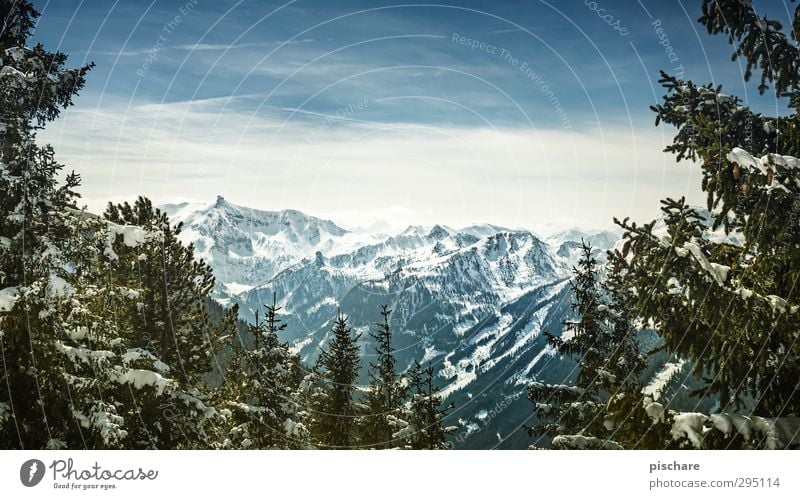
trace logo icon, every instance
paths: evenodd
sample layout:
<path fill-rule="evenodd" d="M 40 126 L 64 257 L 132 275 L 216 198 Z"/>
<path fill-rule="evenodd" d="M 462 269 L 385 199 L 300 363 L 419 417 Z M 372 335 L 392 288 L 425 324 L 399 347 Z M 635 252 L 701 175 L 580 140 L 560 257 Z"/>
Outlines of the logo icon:
<path fill-rule="evenodd" d="M 43 462 L 37 459 L 30 459 L 22 464 L 20 471 L 20 479 L 23 485 L 27 487 L 33 487 L 39 484 L 43 478 L 45 473 L 45 466 Z"/>

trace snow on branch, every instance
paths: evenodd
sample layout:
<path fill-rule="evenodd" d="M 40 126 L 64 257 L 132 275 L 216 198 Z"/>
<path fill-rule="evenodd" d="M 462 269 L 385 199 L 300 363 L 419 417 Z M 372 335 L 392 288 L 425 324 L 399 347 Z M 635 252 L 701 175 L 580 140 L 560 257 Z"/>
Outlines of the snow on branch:
<path fill-rule="evenodd" d="M 800 418 L 769 418 L 728 414 L 674 413 L 672 426 L 670 432 L 674 440 L 688 439 L 695 448 L 702 448 L 705 435 L 713 431 L 719 431 L 727 438 L 737 434 L 754 447 L 772 450 L 786 448 L 800 444 Z"/>
<path fill-rule="evenodd" d="M 766 154 L 760 158 L 755 157 L 747 151 L 736 146 L 726 157 L 730 161 L 736 163 L 741 166 L 754 168 L 767 175 L 770 166 L 778 166 L 789 169 L 796 169 L 800 168 L 800 159 L 790 156 L 785 156 L 773 153 Z"/>
<path fill-rule="evenodd" d="M 698 449 L 704 448 L 704 440 L 714 432 L 719 432 L 727 439 L 736 436 L 741 437 L 745 444 L 753 448 L 773 450 L 800 446 L 800 417 L 786 417 L 770 418 L 722 413 L 710 415 L 698 412 L 686 412 L 666 411 L 662 405 L 654 401 L 649 397 L 644 398 L 645 411 L 655 424 L 667 420 L 670 424 L 670 434 L 675 441 L 688 440 L 692 447 Z"/>
<path fill-rule="evenodd" d="M 547 384 L 539 382 L 531 382 L 529 385 L 529 390 L 534 391 L 534 390 L 539 391 L 539 390 L 557 393 L 563 393 L 578 396 L 584 395 L 585 391 L 583 388 L 569 385 L 559 384 Z"/>
<path fill-rule="evenodd" d="M 93 350 L 85 348 L 66 345 L 59 341 L 55 341 L 55 346 L 57 350 L 67 355 L 68 358 L 75 364 L 79 363 L 90 364 L 93 362 L 91 361 L 103 362 L 116 356 L 113 352 L 105 350 Z"/>
<path fill-rule="evenodd" d="M 162 395 L 166 389 L 172 385 L 173 381 L 172 379 L 165 378 L 160 374 L 153 371 L 142 369 L 119 370 L 115 380 L 122 384 L 129 384 L 134 386 L 135 388 L 140 389 L 146 386 L 150 386 L 154 387 L 158 395 Z"/>
<path fill-rule="evenodd" d="M 777 175 L 775 175 L 779 168 L 782 170 L 796 170 L 800 169 L 800 159 L 790 156 L 785 156 L 773 153 L 767 154 L 758 159 L 747 151 L 736 146 L 726 157 L 730 161 L 742 167 L 758 171 L 767 177 L 767 183 L 766 187 L 767 191 L 778 189 L 789 193 L 793 187 L 795 189 L 800 188 L 800 179 L 794 178 L 794 183 L 788 181 L 792 178 L 787 178 L 785 183 L 781 183 Z"/>
<path fill-rule="evenodd" d="M 73 409 L 73 415 L 83 428 L 96 430 L 106 445 L 116 444 L 126 438 L 129 433 L 123 429 L 124 422 L 124 418 L 116 414 L 116 409 L 112 404 L 108 404 L 102 401 L 95 401 L 95 404 L 88 415 L 80 411 Z"/>
<path fill-rule="evenodd" d="M 658 401 L 667 385 L 674 377 L 676 375 L 681 372 L 686 362 L 685 360 L 679 359 L 675 362 L 671 362 L 665 363 L 663 368 L 657 373 L 653 377 L 647 386 L 643 388 L 642 393 L 646 396 L 650 397 L 653 401 Z"/>
<path fill-rule="evenodd" d="M 554 448 L 578 449 L 613 450 L 622 450 L 623 448 L 616 442 L 591 436 L 577 435 L 558 435 L 553 438 L 552 443 Z"/>
<path fill-rule="evenodd" d="M 676 250 L 679 256 L 685 256 L 687 251 L 712 278 L 719 286 L 723 287 L 731 267 L 710 262 L 703 253 L 699 245 L 692 242 L 686 242 L 683 246 L 684 253 L 682 253 Z"/>
<path fill-rule="evenodd" d="M 19 295 L 17 294 L 18 288 L 16 287 L 6 287 L 0 291 L 0 312 L 10 312 L 17 300 Z"/>
<path fill-rule="evenodd" d="M 129 225 L 122 225 L 107 221 L 108 235 L 108 243 L 105 252 L 106 256 L 114 260 L 118 258 L 114 252 L 112 247 L 118 236 L 122 236 L 123 244 L 128 247 L 137 247 L 151 240 L 159 240 L 163 238 L 163 233 L 159 231 L 148 231 L 139 226 Z"/>

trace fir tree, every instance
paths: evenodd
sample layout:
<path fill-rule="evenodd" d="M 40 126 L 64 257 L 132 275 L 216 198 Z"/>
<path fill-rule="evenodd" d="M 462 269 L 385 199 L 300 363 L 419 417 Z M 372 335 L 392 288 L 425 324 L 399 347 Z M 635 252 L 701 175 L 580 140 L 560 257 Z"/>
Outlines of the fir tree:
<path fill-rule="evenodd" d="M 59 448 L 67 446 L 78 448 L 92 445 L 95 439 L 92 429 L 103 413 L 107 415 L 106 440 L 109 446 L 115 446 L 123 434 L 112 434 L 115 407 L 94 400 L 101 399 L 94 389 L 110 379 L 103 342 L 89 344 L 83 332 L 92 314 L 76 304 L 78 299 L 94 292 L 81 284 L 79 272 L 92 260 L 91 248 L 72 247 L 100 227 L 84 219 L 77 208 L 79 177 L 73 173 L 66 175 L 62 184 L 57 179 L 64 167 L 55 160 L 51 146 L 40 147 L 35 142 L 35 129 L 56 118 L 83 86 L 91 64 L 78 69 L 65 69 L 66 55 L 59 52 L 48 52 L 40 43 L 30 49 L 26 44 L 39 14 L 27 0 L 0 4 L 3 26 L 0 37 L 0 193 L 0 287 L 0 380 L 8 389 L 0 393 L 0 441 L 3 448 Z M 104 365 L 98 382 L 66 372 L 76 359 L 85 365 Z M 73 411 L 84 411 L 89 414 L 89 428 L 84 432 Z M 71 341 L 80 342 L 81 351 L 73 347 Z M 81 263 L 74 268 L 74 257 Z"/>
<path fill-rule="evenodd" d="M 377 323 L 377 332 L 370 334 L 375 343 L 376 361 L 370 363 L 369 375 L 371 381 L 368 389 L 366 401 L 366 413 L 363 435 L 363 444 L 375 448 L 390 448 L 395 446 L 392 436 L 397 430 L 397 420 L 404 396 L 400 378 L 396 373 L 394 349 L 392 345 L 392 334 L 389 322 L 390 309 L 385 304 L 380 311 L 384 321 Z"/>
<path fill-rule="evenodd" d="M 128 350 L 137 353 L 131 367 L 140 368 L 138 363 L 145 359 L 157 359 L 158 374 L 170 380 L 170 388 L 147 398 L 130 399 L 130 405 L 137 408 L 142 425 L 136 435 L 136 440 L 158 448 L 207 448 L 219 439 L 220 415 L 211 405 L 211 391 L 206 382 L 220 348 L 219 337 L 234 334 L 235 326 L 228 320 L 216 325 L 211 321 L 206 304 L 214 282 L 211 268 L 201 260 L 195 260 L 193 246 L 184 246 L 179 240 L 181 225 L 172 226 L 166 214 L 155 208 L 147 198 L 139 197 L 134 204 L 109 205 L 104 215 L 110 227 L 105 255 L 111 260 L 106 279 L 108 285 L 132 290 L 135 300 L 115 301 L 113 310 Z"/>
<path fill-rule="evenodd" d="M 60 186 L 56 178 L 63 167 L 55 161 L 52 149 L 35 145 L 34 129 L 57 117 L 60 109 L 71 104 L 90 66 L 74 70 L 64 69 L 66 55 L 48 52 L 40 45 L 30 48 L 24 46 L 37 14 L 28 1 L 4 2 L 0 8 L 4 23 L 0 39 L 0 96 L 3 112 L 0 181 L 4 195 L 0 200 L 0 345 L 3 361 L 1 375 L 9 389 L 0 396 L 0 433 L 6 448 L 116 448 L 197 446 L 206 443 L 203 425 L 195 421 L 213 417 L 216 411 L 206 406 L 193 378 L 175 379 L 177 364 L 168 365 L 159 355 L 176 349 L 153 352 L 144 347 L 131 317 L 143 288 L 122 279 L 128 269 L 120 264 L 119 253 L 138 254 L 143 248 L 163 240 L 165 227 L 139 227 L 109 222 L 77 209 L 78 176 L 70 174 Z"/>
<path fill-rule="evenodd" d="M 220 391 L 231 425 L 224 447 L 229 448 L 305 448 L 308 432 L 297 413 L 297 406 L 294 398 L 300 379 L 299 360 L 289 352 L 288 345 L 278 339 L 278 334 L 288 326 L 278 317 L 281 307 L 277 306 L 276 298 L 273 294 L 273 303 L 265 305 L 266 319 L 260 319 L 256 311 L 254 324 L 248 329 L 253 339 L 253 349 L 248 349 L 241 335 L 230 337 L 234 353 L 229 359 L 224 384 Z"/>
<path fill-rule="evenodd" d="M 604 362 L 608 340 L 606 325 L 608 321 L 607 306 L 602 302 L 597 263 L 590 245 L 582 241 L 581 254 L 577 267 L 573 268 L 574 278 L 569 282 L 574 298 L 572 309 L 578 319 L 564 321 L 565 330 L 560 337 L 545 332 L 549 344 L 561 355 L 579 357 L 579 371 L 576 386 L 583 388 L 590 388 L 598 382 L 597 371 Z"/>
<path fill-rule="evenodd" d="M 695 394 L 719 402 L 719 413 L 704 418 L 716 432 L 693 427 L 686 417 L 646 398 L 641 402 L 654 425 L 661 426 L 661 445 L 690 445 L 696 447 L 760 447 L 777 440 L 755 431 L 742 433 L 740 426 L 724 423 L 732 418 L 759 416 L 774 422 L 781 418 L 800 414 L 797 380 L 800 375 L 800 344 L 794 339 L 800 324 L 796 284 L 800 274 L 800 232 L 798 228 L 800 181 L 795 156 L 800 155 L 797 108 L 800 103 L 797 49 L 800 10 L 795 9 L 793 27 L 787 35 L 779 22 L 758 16 L 751 3 L 734 0 L 703 0 L 700 21 L 711 34 L 724 33 L 746 65 L 745 79 L 760 73 L 759 91 L 764 94 L 772 84 L 776 96 L 788 98 L 789 113 L 771 118 L 752 111 L 737 98 L 722 93 L 720 86 L 699 86 L 663 73 L 661 81 L 667 91 L 662 104 L 653 107 L 658 125 L 661 121 L 678 128 L 673 143 L 666 149 L 680 159 L 699 161 L 703 177 L 700 188 L 706 192 L 712 227 L 682 199 L 663 201 L 664 229 L 653 223 L 638 225 L 627 220 L 616 221 L 624 230 L 624 250 L 613 258 L 629 288 L 636 290 L 639 316 L 658 330 L 667 353 L 693 361 L 695 376 L 705 380 L 706 387 Z M 697 415 L 691 421 L 705 421 Z"/>
<path fill-rule="evenodd" d="M 564 330 L 560 337 L 545 332 L 549 344 L 558 354 L 573 358 L 578 361 L 576 382 L 572 385 L 553 385 L 535 382 L 529 386 L 529 398 L 535 403 L 535 414 L 540 422 L 528 431 L 533 435 L 543 435 L 552 437 L 554 447 L 571 447 L 577 437 L 580 446 L 586 438 L 594 445 L 606 448 L 609 444 L 601 437 L 605 433 L 603 411 L 607 393 L 603 388 L 610 375 L 604 368 L 610 345 L 607 305 L 603 302 L 598 276 L 597 264 L 591 246 L 582 241 L 582 253 L 577 265 L 573 270 L 574 276 L 570 283 L 573 295 L 572 310 L 578 319 L 564 321 Z"/>
<path fill-rule="evenodd" d="M 410 398 L 406 405 L 407 414 L 403 420 L 396 421 L 402 428 L 394 434 L 394 438 L 405 441 L 405 448 L 412 449 L 446 449 L 451 448 L 446 436 L 455 432 L 457 428 L 453 426 L 444 426 L 444 419 L 454 406 L 453 402 L 442 408 L 442 400 L 434 383 L 434 370 L 432 366 L 424 368 L 416 361 L 414 366 L 407 375 L 410 387 L 409 394 Z"/>
<path fill-rule="evenodd" d="M 573 294 L 572 309 L 578 319 L 564 321 L 564 331 L 560 337 L 545 333 L 549 344 L 559 354 L 577 359 L 578 374 L 573 385 L 532 383 L 529 389 L 529 397 L 534 403 L 538 424 L 528 430 L 533 435 L 550 436 L 554 448 L 620 448 L 616 429 L 620 423 L 619 413 L 630 404 L 631 396 L 638 403 L 641 384 L 639 377 L 646 363 L 640 352 L 630 308 L 630 296 L 626 288 L 619 283 L 619 274 L 612 269 L 605 283 L 600 280 L 598 265 L 590 245 L 582 241 L 582 255 L 573 271 L 574 277 L 570 284 Z M 609 411 L 614 406 L 618 412 Z"/>
<path fill-rule="evenodd" d="M 326 448 L 351 448 L 358 444 L 357 408 L 354 393 L 360 365 L 359 351 L 357 341 L 360 335 L 353 335 L 346 318 L 340 311 L 332 329 L 333 338 L 320 355 L 315 372 L 319 374 L 317 381 L 321 387 L 314 401 L 314 414 L 313 435 L 319 446 Z"/>
<path fill-rule="evenodd" d="M 116 225 L 135 226 L 159 235 L 134 248 L 126 244 L 125 235 L 115 236 L 112 245 L 113 256 L 117 263 L 117 269 L 112 275 L 115 281 L 142 290 L 136 310 L 131 310 L 130 316 L 135 317 L 134 328 L 136 337 L 131 339 L 137 346 L 146 347 L 175 369 L 175 374 L 185 383 L 196 384 L 210 371 L 216 348 L 214 335 L 209 328 L 210 322 L 206 306 L 206 300 L 214 286 L 213 270 L 201 260 L 195 260 L 193 245 L 184 246 L 180 239 L 181 225 L 172 226 L 167 216 L 144 197 L 139 197 L 133 205 L 126 202 L 118 205 L 109 205 L 103 217 Z"/>

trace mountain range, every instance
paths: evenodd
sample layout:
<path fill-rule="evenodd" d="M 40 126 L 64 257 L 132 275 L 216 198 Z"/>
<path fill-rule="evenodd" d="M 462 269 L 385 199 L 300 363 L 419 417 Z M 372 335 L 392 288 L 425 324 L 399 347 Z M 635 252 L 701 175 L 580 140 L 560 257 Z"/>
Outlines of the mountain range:
<path fill-rule="evenodd" d="M 212 265 L 217 281 L 213 296 L 222 305 L 238 304 L 242 320 L 252 321 L 255 311 L 276 296 L 288 326 L 284 338 L 305 362 L 312 363 L 328 338 L 333 321 L 339 309 L 348 316 L 355 332 L 360 336 L 364 367 L 373 359 L 368 331 L 379 320 L 380 305 L 389 304 L 399 368 L 408 368 L 416 361 L 435 366 L 442 395 L 455 406 L 449 417 L 460 429 L 453 439 L 457 448 L 523 448 L 532 443 L 523 426 L 529 423 L 532 412 L 526 388 L 529 381 L 569 382 L 574 375 L 574 362 L 556 355 L 541 333 L 560 334 L 562 321 L 569 317 L 571 296 L 569 280 L 583 238 L 597 248 L 599 257 L 616 243 L 618 236 L 614 232 L 571 229 L 544 239 L 527 230 L 481 224 L 455 229 L 444 225 L 412 226 L 396 234 L 374 234 L 347 230 L 331 222 L 294 210 L 264 211 L 238 206 L 219 196 L 211 205 L 181 203 L 161 207 L 173 222 L 183 223 L 182 241 L 195 244 L 196 255 Z"/>

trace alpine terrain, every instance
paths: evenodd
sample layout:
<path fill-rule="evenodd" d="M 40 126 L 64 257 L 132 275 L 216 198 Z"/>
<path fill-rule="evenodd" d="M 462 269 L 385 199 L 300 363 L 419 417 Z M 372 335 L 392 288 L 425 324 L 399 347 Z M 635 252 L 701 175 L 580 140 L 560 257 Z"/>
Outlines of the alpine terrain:
<path fill-rule="evenodd" d="M 263 211 L 235 205 L 220 196 L 210 205 L 182 203 L 162 207 L 173 223 L 183 223 L 182 241 L 194 244 L 196 255 L 212 267 L 218 282 L 212 296 L 222 305 L 239 304 L 240 318 L 252 323 L 255 311 L 276 297 L 288 325 L 283 337 L 306 364 L 313 362 L 329 338 L 338 309 L 347 315 L 359 339 L 365 365 L 372 360 L 369 330 L 375 325 L 381 305 L 389 304 L 399 369 L 409 369 L 415 360 L 434 367 L 442 395 L 455 406 L 449 417 L 460 428 L 453 440 L 456 447 L 483 448 L 524 448 L 532 441 L 522 426 L 531 422 L 531 407 L 526 388 L 531 380 L 562 383 L 574 376 L 575 362 L 557 355 L 541 332 L 561 333 L 563 320 L 569 317 L 571 295 L 568 283 L 583 238 L 597 249 L 598 257 L 617 242 L 617 235 L 608 231 L 587 233 L 574 228 L 542 240 L 530 231 L 484 224 L 455 229 L 441 225 L 430 227 L 412 226 L 394 235 L 364 234 L 294 210 Z"/>

